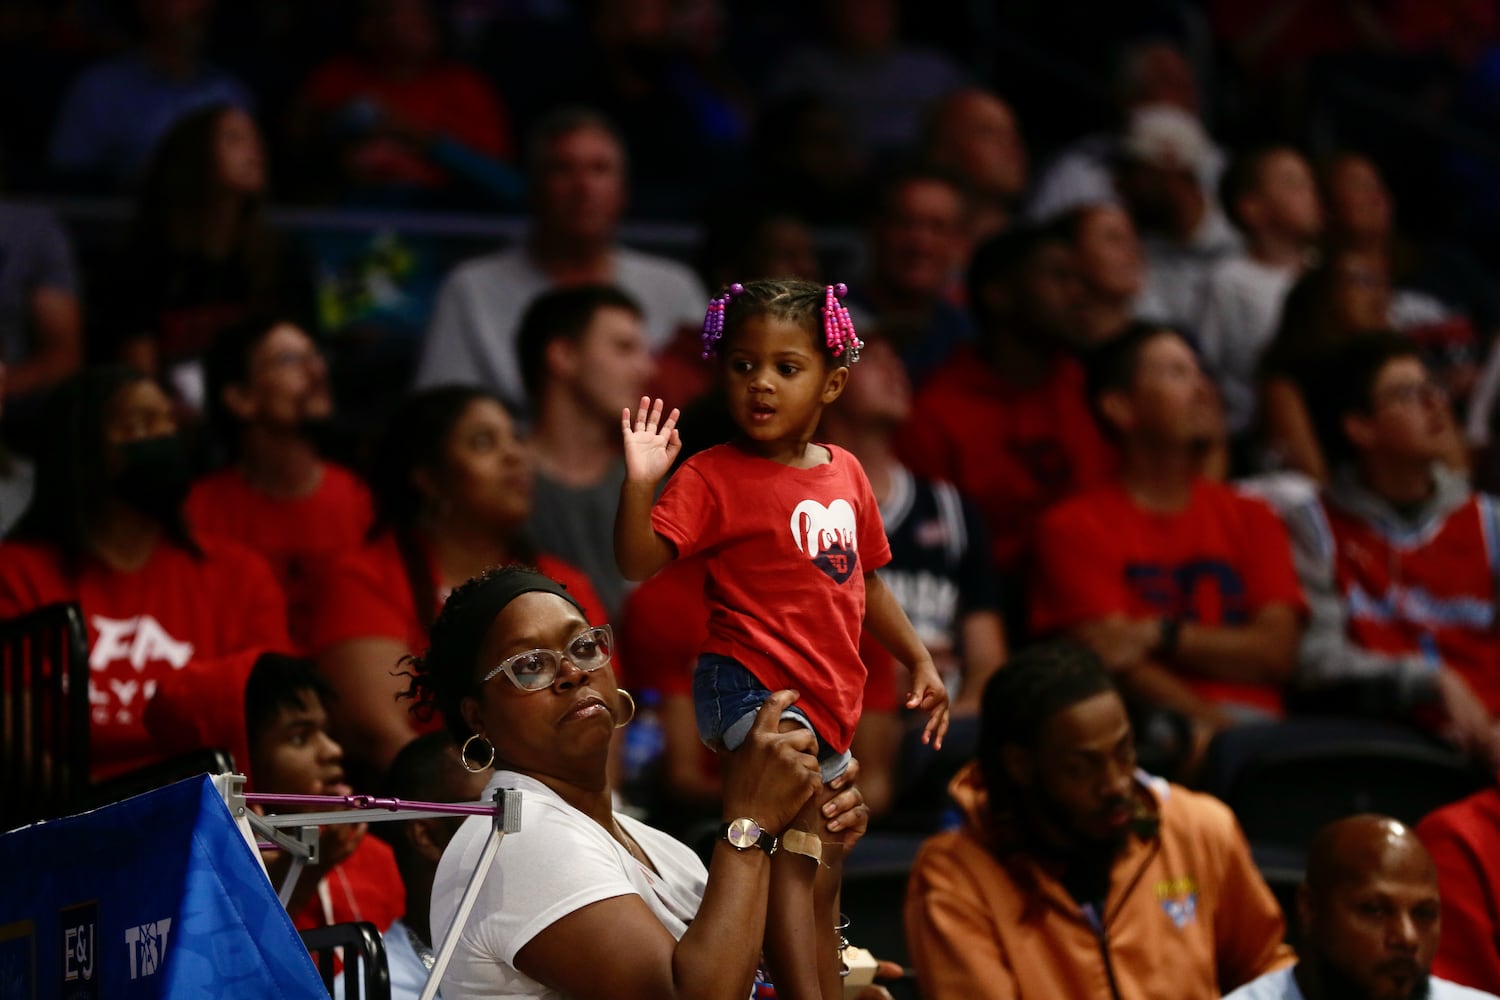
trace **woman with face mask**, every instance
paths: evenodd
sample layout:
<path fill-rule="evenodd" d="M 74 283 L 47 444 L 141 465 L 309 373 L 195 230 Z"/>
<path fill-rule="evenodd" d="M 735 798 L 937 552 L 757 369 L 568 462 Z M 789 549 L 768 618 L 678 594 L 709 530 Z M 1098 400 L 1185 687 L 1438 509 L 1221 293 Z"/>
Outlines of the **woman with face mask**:
<path fill-rule="evenodd" d="M 79 603 L 89 634 L 92 777 L 113 777 L 194 746 L 161 743 L 147 731 L 147 707 L 161 684 L 201 677 L 205 683 L 192 685 L 198 698 L 243 701 L 243 670 L 227 666 L 247 651 L 288 648 L 284 599 L 265 561 L 231 541 L 195 541 L 180 514 L 192 475 L 170 401 L 156 383 L 128 367 L 114 366 L 88 369 L 61 385 L 46 407 L 32 503 L 0 549 L 0 620 L 58 602 Z"/>

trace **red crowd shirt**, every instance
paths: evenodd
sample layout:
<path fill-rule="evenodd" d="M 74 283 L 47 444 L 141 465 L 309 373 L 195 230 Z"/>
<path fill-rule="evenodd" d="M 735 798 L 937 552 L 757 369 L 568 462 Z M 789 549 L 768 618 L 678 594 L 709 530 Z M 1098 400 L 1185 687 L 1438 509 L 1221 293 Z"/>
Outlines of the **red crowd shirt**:
<path fill-rule="evenodd" d="M 55 602 L 77 602 L 87 624 L 90 654 L 91 754 L 95 779 L 112 777 L 162 759 L 169 753 L 153 741 L 144 724 L 144 710 L 159 684 L 177 672 L 212 673 L 217 659 L 250 650 L 288 650 L 284 598 L 267 564 L 255 552 L 226 540 L 204 539 L 201 558 L 169 541 L 160 540 L 141 569 L 121 573 L 85 556 L 74 573 L 57 547 L 46 543 L 12 542 L 0 544 L 0 618 L 12 617 Z M 243 683 L 223 685 L 216 693 L 235 701 L 243 713 Z"/>
<path fill-rule="evenodd" d="M 349 922 L 368 921 L 383 933 L 405 913 L 405 890 L 391 848 L 379 838 L 367 832 L 360 840 L 354 851 L 320 879 L 317 892 L 292 919 L 299 931 Z"/>
<path fill-rule="evenodd" d="M 394 533 L 386 532 L 369 543 L 338 558 L 320 584 L 320 603 L 308 645 L 314 656 L 341 642 L 375 637 L 392 639 L 404 644 L 407 650 L 418 654 L 426 649 L 429 623 L 422 622 Z M 583 571 L 544 553 L 535 558 L 536 569 L 561 583 L 577 598 L 590 622 L 601 623 L 608 621 L 601 603 Z M 424 548 L 433 587 L 441 588 L 439 569 Z M 422 729 L 428 731 L 441 727 L 436 717 Z M 437 598 L 438 608 L 447 594 L 439 591 Z M 616 657 L 616 673 L 621 675 L 620 657 Z"/>
<path fill-rule="evenodd" d="M 1176 617 L 1210 626 L 1247 624 L 1262 608 L 1281 603 L 1306 612 L 1284 525 L 1265 503 L 1203 478 L 1195 483 L 1188 505 L 1181 512 L 1165 514 L 1141 510 L 1118 481 L 1066 501 L 1043 517 L 1038 529 L 1031 597 L 1031 624 L 1039 635 L 1116 614 L 1137 618 Z M 1246 704 L 1279 713 L 1283 707 L 1279 688 L 1215 680 L 1184 672 L 1182 679 L 1200 696 L 1210 701 Z"/>
<path fill-rule="evenodd" d="M 1050 377 L 1038 386 L 1020 389 L 1003 380 L 973 347 L 963 347 L 932 376 L 916 397 L 912 417 L 896 438 L 900 459 L 919 477 L 950 482 L 979 508 L 989 530 L 994 564 L 1003 573 L 1018 572 L 1037 519 L 1046 508 L 1075 491 L 1102 483 L 1114 472 L 1115 456 L 1100 432 L 1089 406 L 1083 368 L 1071 358 L 1057 357 Z"/>
<path fill-rule="evenodd" d="M 408 79 L 393 80 L 373 72 L 368 63 L 352 56 L 339 56 L 314 71 L 305 94 L 310 105 L 334 113 L 356 101 L 368 101 L 400 122 L 455 141 L 474 151 L 504 160 L 513 154 L 508 113 L 496 94 L 480 74 L 456 62 L 439 63 Z M 363 166 L 383 182 L 436 187 L 448 182 L 444 172 L 397 139 L 374 139 L 358 152 Z"/>
<path fill-rule="evenodd" d="M 1442 933 L 1432 967 L 1434 976 L 1490 993 L 1500 991 L 1500 790 L 1491 788 L 1433 812 L 1419 823 L 1415 831 L 1436 865 L 1440 892 Z"/>
<path fill-rule="evenodd" d="M 802 696 L 798 703 L 821 736 L 841 752 L 849 747 L 860 713 L 867 672 L 858 652 L 865 610 L 864 574 L 885 565 L 891 556 L 875 499 L 858 459 L 841 448 L 830 446 L 831 462 L 801 470 L 747 454 L 735 445 L 720 445 L 693 456 L 672 476 L 652 513 L 653 528 L 676 547 L 680 559 L 702 553 L 706 564 L 707 639 L 700 651 L 733 657 L 770 689 L 795 688 Z"/>
<path fill-rule="evenodd" d="M 197 481 L 185 505 L 185 515 L 198 537 L 221 537 L 236 540 L 256 550 L 268 561 L 287 597 L 289 626 L 294 642 L 304 648 L 310 638 L 316 605 L 319 568 L 330 564 L 339 554 L 361 547 L 374 515 L 369 491 L 355 474 L 341 466 L 324 462 L 321 481 L 314 492 L 301 498 L 283 499 L 268 496 L 251 486 L 238 469 L 227 469 Z"/>
<path fill-rule="evenodd" d="M 1333 538 L 1336 583 L 1344 604 L 1349 638 L 1359 647 L 1383 653 L 1427 653 L 1460 673 L 1492 715 L 1500 714 L 1500 632 L 1496 631 L 1495 581 L 1500 572 L 1500 504 L 1491 496 L 1476 494 L 1439 521 L 1413 533 L 1349 513 L 1331 502 L 1323 505 Z"/>

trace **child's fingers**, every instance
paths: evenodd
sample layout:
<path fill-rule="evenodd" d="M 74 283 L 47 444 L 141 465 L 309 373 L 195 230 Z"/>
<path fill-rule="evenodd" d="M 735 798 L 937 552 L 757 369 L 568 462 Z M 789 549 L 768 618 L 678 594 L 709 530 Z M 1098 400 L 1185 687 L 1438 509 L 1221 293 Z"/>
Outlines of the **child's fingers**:
<path fill-rule="evenodd" d="M 644 431 L 650 406 L 650 399 L 646 396 L 642 396 L 639 402 L 634 424 L 635 430 L 640 431 Z"/>
<path fill-rule="evenodd" d="M 671 411 L 662 425 L 663 432 L 673 430 L 680 415 L 680 410 L 674 407 Z"/>
<path fill-rule="evenodd" d="M 935 749 L 940 750 L 942 746 L 942 741 L 949 727 L 949 712 L 945 704 L 933 712 L 925 726 L 922 738 L 924 745 L 932 745 Z"/>

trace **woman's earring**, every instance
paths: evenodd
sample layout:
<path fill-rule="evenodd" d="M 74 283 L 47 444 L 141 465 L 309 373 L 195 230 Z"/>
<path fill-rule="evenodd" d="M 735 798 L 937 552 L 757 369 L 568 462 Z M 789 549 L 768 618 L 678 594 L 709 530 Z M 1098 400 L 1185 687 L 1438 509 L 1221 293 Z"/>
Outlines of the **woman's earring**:
<path fill-rule="evenodd" d="M 621 721 L 615 723 L 615 728 L 621 728 L 627 725 L 634 719 L 636 712 L 636 704 L 634 698 L 628 690 L 621 688 L 617 688 L 617 694 L 629 703 L 630 713 L 628 717 Z"/>
<path fill-rule="evenodd" d="M 495 748 L 485 737 L 478 733 L 474 733 L 463 744 L 460 751 L 460 761 L 462 766 L 471 773 L 481 773 L 491 768 L 495 759 Z M 485 762 L 476 767 L 470 766 L 470 746 L 477 740 L 481 742 L 488 748 L 488 756 Z"/>

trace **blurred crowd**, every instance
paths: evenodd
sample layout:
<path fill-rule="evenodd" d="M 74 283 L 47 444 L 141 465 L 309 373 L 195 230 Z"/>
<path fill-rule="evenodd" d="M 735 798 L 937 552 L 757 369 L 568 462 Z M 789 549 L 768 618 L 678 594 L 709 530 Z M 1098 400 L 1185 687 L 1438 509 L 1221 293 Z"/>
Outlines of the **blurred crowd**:
<path fill-rule="evenodd" d="M 943 754 L 920 746 L 889 656 L 871 646 L 865 716 L 854 749 L 877 826 L 927 833 L 957 822 L 947 783 L 975 752 L 981 691 L 1010 654 L 1035 639 L 1067 635 L 1098 654 L 1125 694 L 1143 762 L 1180 780 L 1197 781 L 1215 738 L 1249 722 L 1335 713 L 1406 727 L 1500 768 L 1500 511 L 1487 491 L 1500 485 L 1500 144 L 1500 8 L 1481 0 L 1351 0 L 1345 3 L 1164 0 L 1133 4 L 677 0 L 6 1 L 0 17 L 0 618 L 75 599 L 89 624 L 94 772 L 103 779 L 202 745 L 225 745 L 279 791 L 374 790 L 410 741 L 440 727 L 409 712 L 402 672 L 450 590 L 492 565 L 521 560 L 566 583 L 595 621 L 614 623 L 619 671 L 641 708 L 617 755 L 628 804 L 684 835 L 718 816 L 716 760 L 696 740 L 688 685 L 703 625 L 702 569 L 689 560 L 634 588 L 615 570 L 610 532 L 622 477 L 619 413 L 648 393 L 681 408 L 686 452 L 725 440 L 730 430 L 697 338 L 710 293 L 759 276 L 843 282 L 866 349 L 820 433 L 864 462 L 893 546 L 887 581 L 947 676 L 956 722 Z M 257 739 L 310 690 L 323 754 L 288 772 L 266 763 Z M 460 223 L 499 218 L 518 236 L 477 248 Z M 257 671 L 294 693 L 244 702 Z"/>

